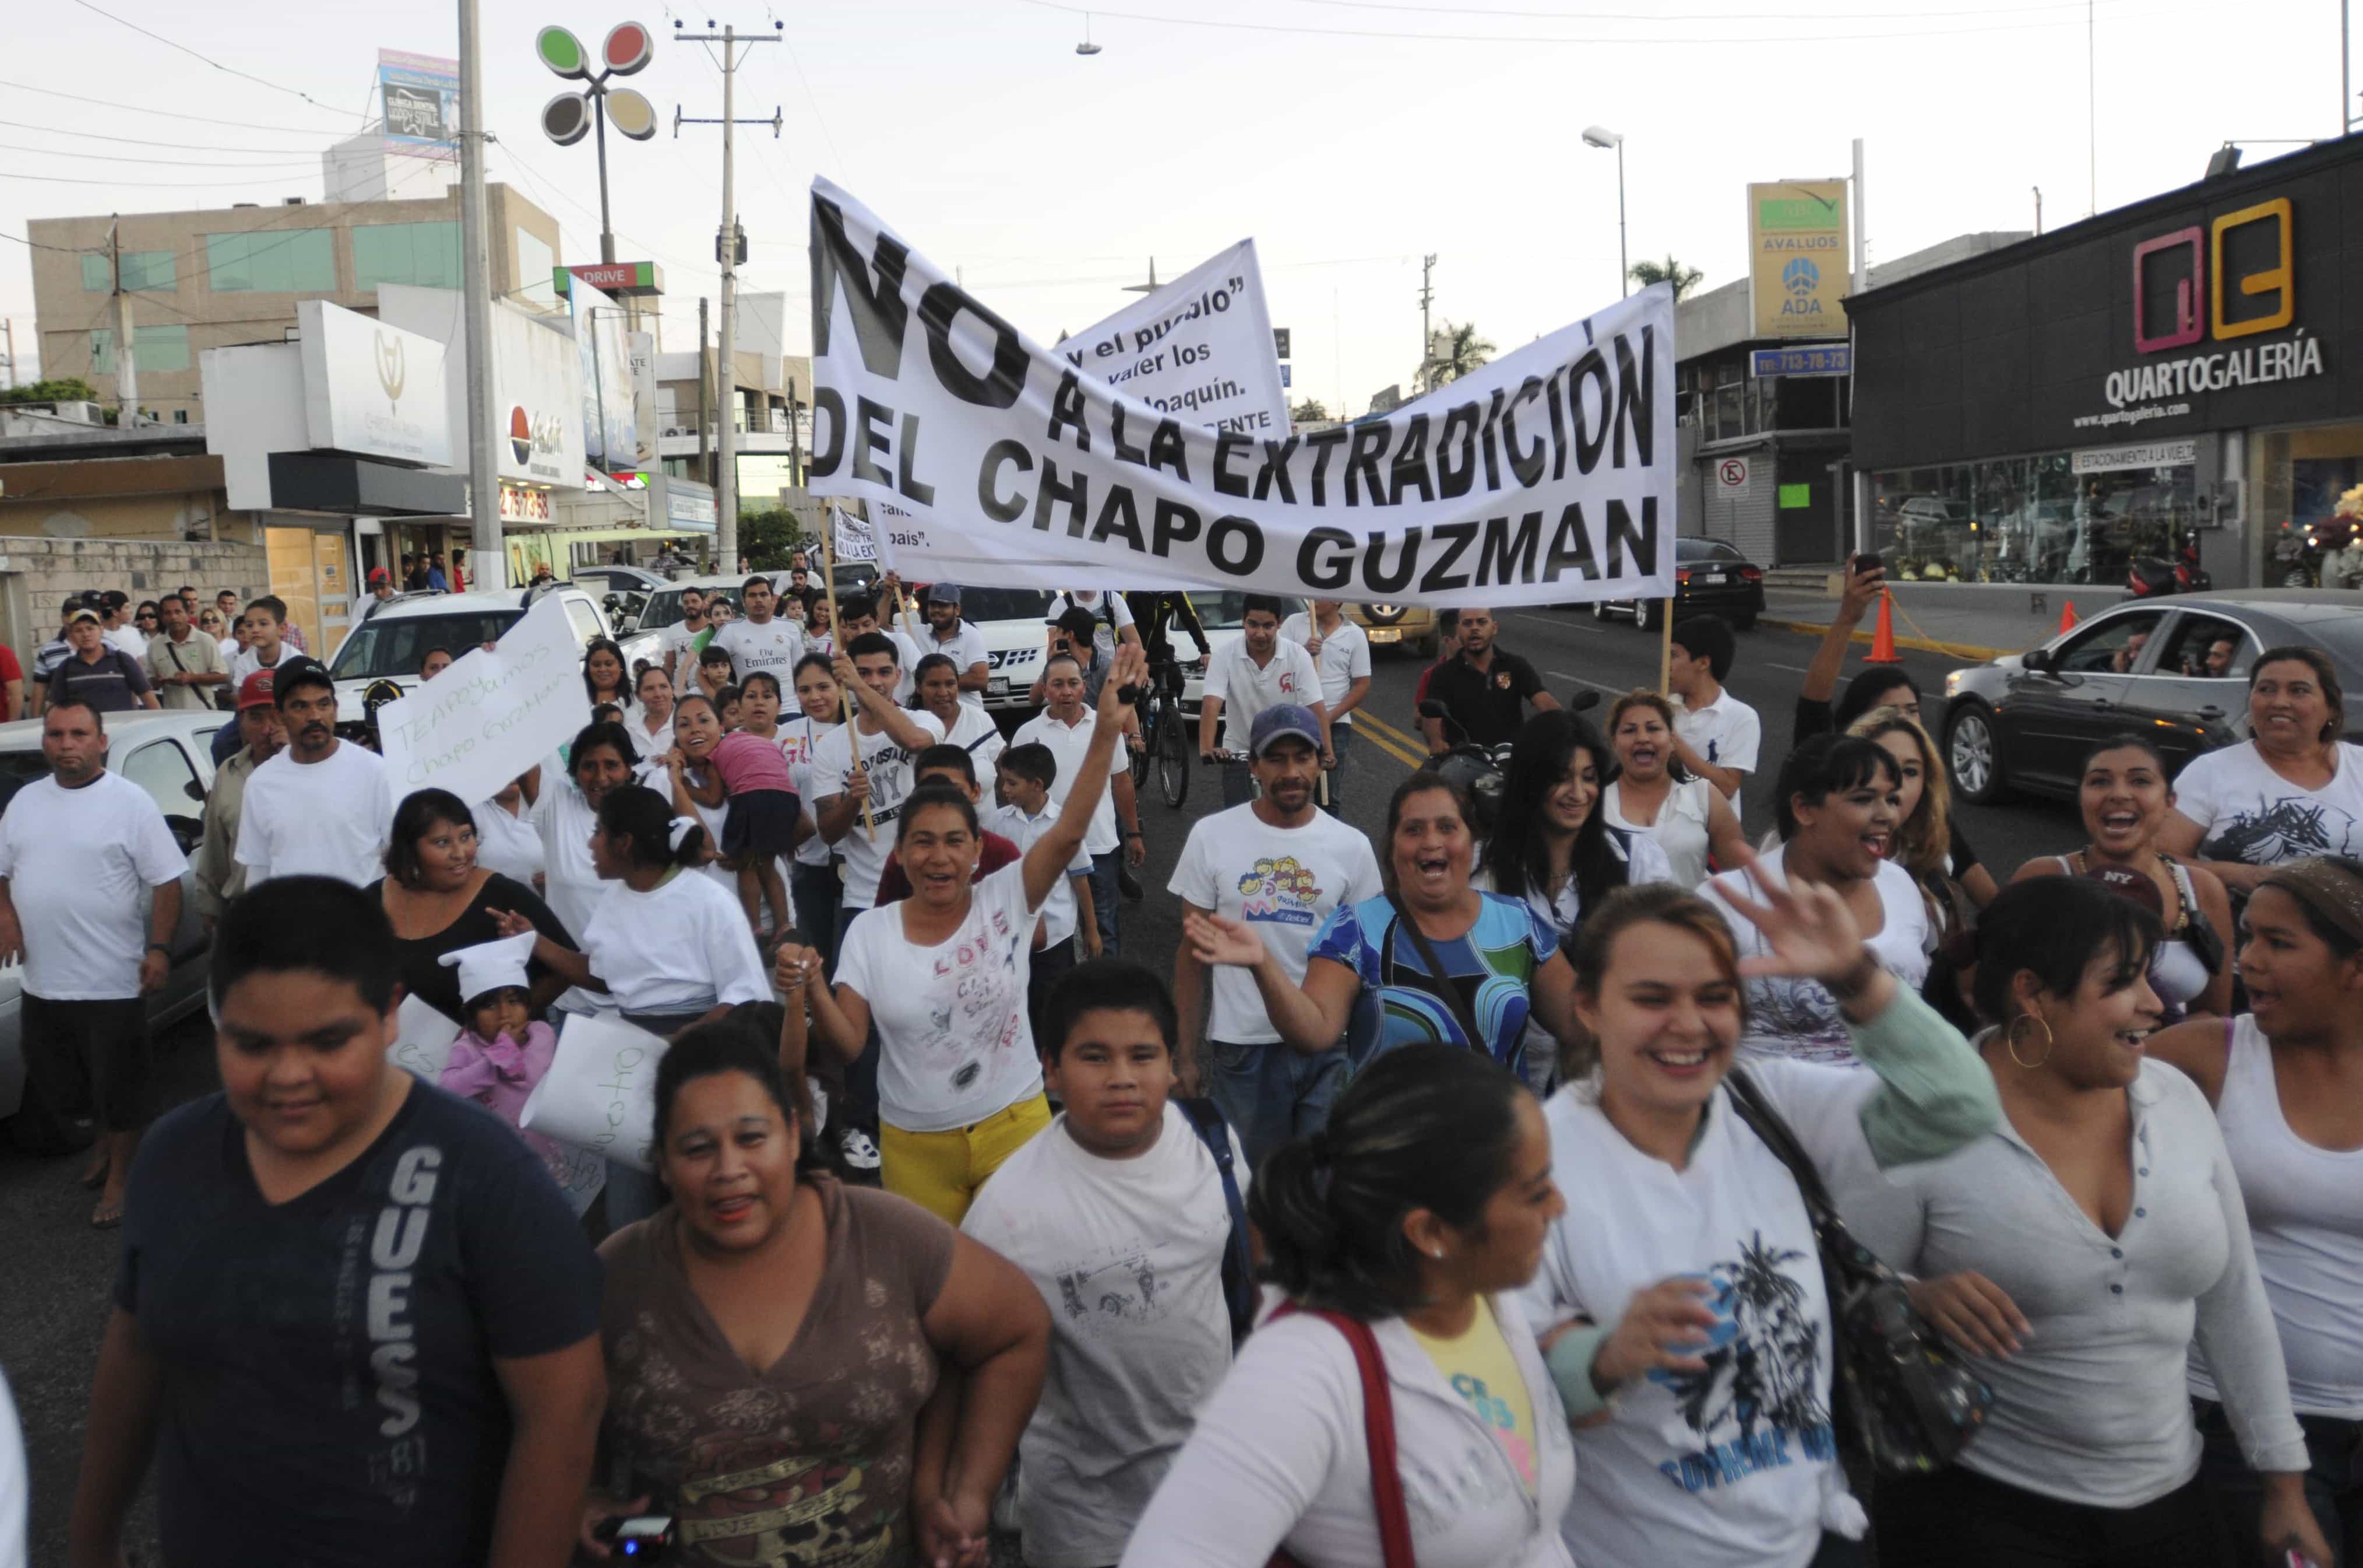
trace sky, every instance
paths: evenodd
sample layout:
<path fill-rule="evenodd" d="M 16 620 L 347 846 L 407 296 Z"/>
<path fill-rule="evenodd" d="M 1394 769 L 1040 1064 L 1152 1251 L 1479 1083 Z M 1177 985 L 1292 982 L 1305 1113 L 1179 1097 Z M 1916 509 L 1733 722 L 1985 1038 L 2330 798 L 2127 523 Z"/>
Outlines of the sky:
<path fill-rule="evenodd" d="M 789 294 L 792 351 L 805 348 L 807 188 L 826 172 L 1020 328 L 1046 344 L 1124 306 L 1152 262 L 1167 280 L 1241 237 L 1258 240 L 1274 325 L 1292 329 L 1294 395 L 1359 414 L 1381 387 L 1409 383 L 1419 361 L 1421 257 L 1433 253 L 1436 323 L 1468 322 L 1504 350 L 1582 316 L 1619 292 L 1618 159 L 1581 140 L 1590 124 L 1622 133 L 1630 256 L 1677 256 L 1714 286 L 1742 274 L 1747 182 L 1843 176 L 1864 139 L 1870 260 L 1894 259 L 1963 232 L 2031 228 L 2038 186 L 2047 228 L 2193 182 L 2224 139 L 2250 140 L 2249 164 L 2339 130 L 2338 0 L 1135 0 L 1107 11 L 1036 0 L 820 5 L 714 0 L 716 10 L 480 0 L 493 180 L 507 182 L 561 222 L 569 263 L 598 260 L 598 191 L 593 147 L 550 144 L 538 113 L 565 85 L 534 54 L 539 27 L 567 25 L 589 46 L 627 18 L 660 34 L 654 61 L 634 81 L 666 123 L 649 143 L 609 139 L 610 187 L 619 260 L 655 259 L 666 271 L 665 348 L 693 345 L 697 295 L 716 294 L 721 157 L 717 127 L 671 127 L 673 114 L 719 116 L 722 85 L 712 48 L 662 36 L 727 24 L 782 40 L 745 48 L 736 109 L 782 125 L 739 128 L 737 193 L 751 250 L 740 287 Z M 351 0 L 307 7 L 238 0 L 50 0 L 39 29 L 16 28 L 0 74 L 0 315 L 13 318 L 27 379 L 36 371 L 27 219 L 321 196 L 318 152 L 373 118 L 376 50 L 456 55 L 456 5 Z"/>

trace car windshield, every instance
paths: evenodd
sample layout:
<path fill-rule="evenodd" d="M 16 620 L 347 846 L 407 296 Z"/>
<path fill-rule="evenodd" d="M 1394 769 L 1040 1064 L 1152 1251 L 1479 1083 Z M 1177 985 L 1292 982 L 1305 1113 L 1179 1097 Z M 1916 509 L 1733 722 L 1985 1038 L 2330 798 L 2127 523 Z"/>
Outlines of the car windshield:
<path fill-rule="evenodd" d="M 638 630 L 654 631 L 680 623 L 684 617 L 682 602 L 683 587 L 677 585 L 658 590 L 650 595 L 638 620 Z M 739 595 L 736 589 L 717 586 L 710 589 L 700 589 L 709 603 L 717 596 L 727 599 L 737 608 Z"/>
<path fill-rule="evenodd" d="M 0 811 L 5 811 L 6 806 L 23 786 L 48 775 L 50 770 L 42 752 L 36 750 L 0 752 Z"/>
<path fill-rule="evenodd" d="M 963 586 L 960 603 L 961 617 L 972 624 L 982 625 L 990 622 L 1020 620 L 1045 621 L 1051 595 L 1042 590 Z"/>
<path fill-rule="evenodd" d="M 1208 631 L 1239 629 L 1243 624 L 1244 602 L 1248 595 L 1243 593 L 1192 594 L 1189 598 Z M 1306 601 L 1293 597 L 1282 597 L 1282 618 L 1306 610 Z"/>
<path fill-rule="evenodd" d="M 485 642 L 497 640 L 523 614 L 513 607 L 474 612 L 375 619 L 365 622 L 341 644 L 330 671 L 337 681 L 416 677 L 425 654 L 440 647 L 456 658 Z"/>

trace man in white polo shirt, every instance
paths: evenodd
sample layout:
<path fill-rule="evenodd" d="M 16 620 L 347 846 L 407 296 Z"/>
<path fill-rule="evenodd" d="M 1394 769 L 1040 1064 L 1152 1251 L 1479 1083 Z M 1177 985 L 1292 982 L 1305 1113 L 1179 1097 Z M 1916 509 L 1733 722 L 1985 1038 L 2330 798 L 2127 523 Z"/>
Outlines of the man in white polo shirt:
<path fill-rule="evenodd" d="M 56 1113 L 88 1103 L 103 1132 L 102 1151 L 90 1173 L 102 1187 L 92 1224 L 105 1229 L 121 1223 L 126 1181 L 148 1114 L 149 1038 L 144 994 L 161 986 L 169 973 L 187 862 L 152 796 L 108 769 L 104 717 L 89 702 L 69 696 L 51 705 L 43 717 L 42 751 L 50 774 L 19 789 L 0 818 L 0 958 L 24 962 L 21 1020 L 28 1090 Z M 139 910 L 143 892 L 153 898 L 144 923 Z"/>
<path fill-rule="evenodd" d="M 1689 772 L 1708 780 L 1736 804 L 1745 778 L 1758 767 L 1761 726 L 1757 711 L 1732 695 L 1723 685 L 1736 657 L 1736 640 L 1731 628 L 1718 617 L 1704 615 L 1685 619 L 1671 628 L 1669 662 L 1670 690 L 1680 705 L 1675 722 L 1675 755 Z"/>
<path fill-rule="evenodd" d="M 1241 638 L 1215 652 L 1208 662 L 1200 712 L 1200 747 L 1202 762 L 1216 762 L 1215 739 L 1216 718 L 1224 718 L 1224 748 L 1231 756 L 1223 765 L 1222 784 L 1226 807 L 1245 804 L 1253 796 L 1252 778 L 1246 754 L 1253 721 L 1263 709 L 1281 705 L 1303 706 L 1313 711 L 1322 727 L 1321 761 L 1325 769 L 1335 762 L 1317 662 L 1303 645 L 1280 638 L 1282 602 L 1275 595 L 1249 595 L 1243 599 Z"/>
<path fill-rule="evenodd" d="M 1325 807 L 1332 816 L 1342 817 L 1344 787 L 1348 767 L 1354 710 L 1365 700 L 1372 680 L 1372 664 L 1369 640 L 1364 629 L 1343 615 L 1343 600 L 1314 599 L 1309 611 L 1292 615 L 1281 625 L 1280 637 L 1301 645 L 1315 657 L 1320 676 L 1322 698 L 1329 717 L 1331 749 L 1335 761 L 1327 773 Z"/>
<path fill-rule="evenodd" d="M 961 617 L 961 588 L 956 584 L 938 582 L 927 587 L 924 606 L 928 633 L 918 639 L 923 653 L 940 653 L 951 658 L 958 671 L 961 702 L 982 709 L 983 695 L 990 684 L 989 655 L 982 632 Z"/>

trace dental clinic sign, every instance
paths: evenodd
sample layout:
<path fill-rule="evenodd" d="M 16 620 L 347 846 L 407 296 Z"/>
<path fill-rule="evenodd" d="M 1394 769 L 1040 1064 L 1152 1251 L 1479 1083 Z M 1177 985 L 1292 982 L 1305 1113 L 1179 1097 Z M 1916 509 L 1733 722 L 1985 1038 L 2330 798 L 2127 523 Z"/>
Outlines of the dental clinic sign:
<path fill-rule="evenodd" d="M 2132 248 L 2132 348 L 2140 360 L 2105 373 L 2101 392 L 2110 412 L 2079 417 L 2078 427 L 2136 426 L 2148 420 L 2186 417 L 2193 412 L 2189 397 L 2323 375 L 2325 368 L 2322 339 L 2296 324 L 2296 277 L 2293 201 L 2280 196 L 2140 241 Z M 2243 340 L 2285 331 L 2289 337 L 2252 342 Z"/>

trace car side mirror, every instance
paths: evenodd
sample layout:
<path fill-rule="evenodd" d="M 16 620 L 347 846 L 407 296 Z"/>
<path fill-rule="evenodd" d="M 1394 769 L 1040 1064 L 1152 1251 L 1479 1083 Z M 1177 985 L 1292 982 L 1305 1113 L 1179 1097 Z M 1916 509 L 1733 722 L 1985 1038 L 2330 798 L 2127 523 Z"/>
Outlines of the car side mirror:
<path fill-rule="evenodd" d="M 203 785 L 194 778 L 184 782 L 183 788 L 187 798 L 202 805 L 207 800 L 206 793 Z"/>
<path fill-rule="evenodd" d="M 2038 647 L 2026 651 L 2022 656 L 2022 668 L 2030 673 L 2043 673 L 2050 669 L 2052 664 L 2052 656 L 2048 649 Z"/>

